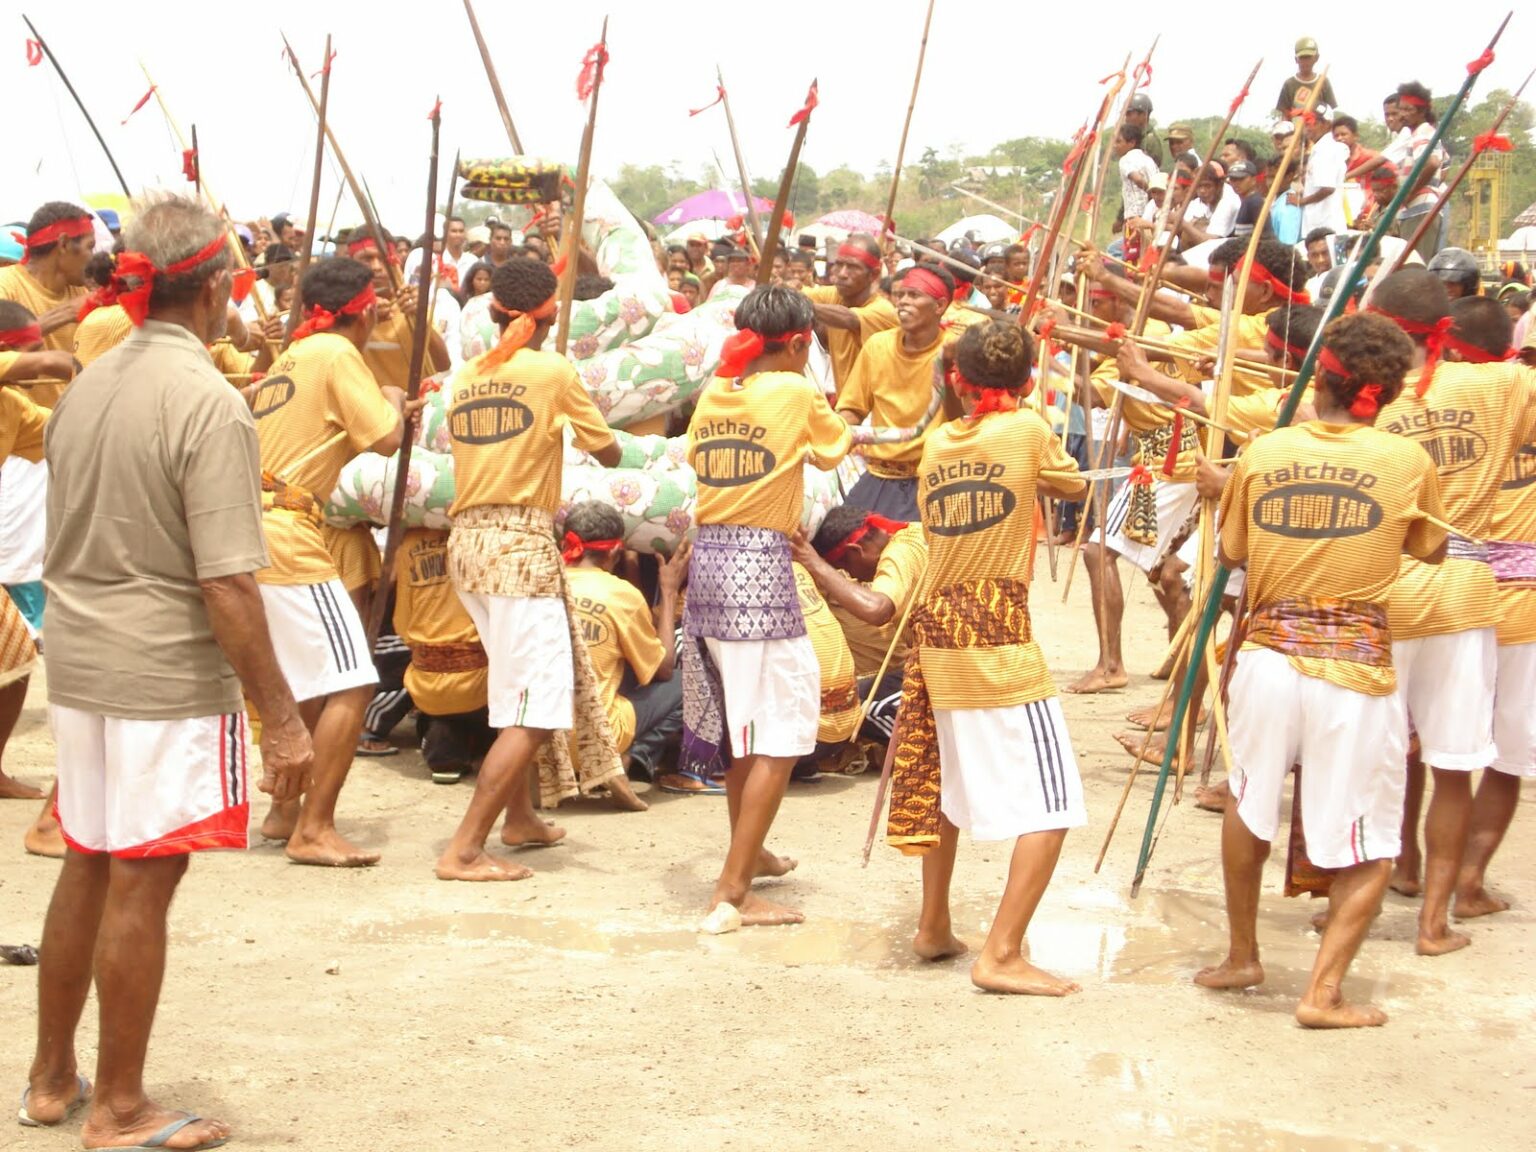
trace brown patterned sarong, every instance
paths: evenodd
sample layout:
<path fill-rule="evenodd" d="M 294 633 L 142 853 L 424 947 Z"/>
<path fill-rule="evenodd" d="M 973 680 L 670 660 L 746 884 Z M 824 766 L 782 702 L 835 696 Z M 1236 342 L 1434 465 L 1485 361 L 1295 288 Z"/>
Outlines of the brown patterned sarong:
<path fill-rule="evenodd" d="M 569 740 L 557 736 L 543 741 L 536 756 L 542 806 L 553 809 L 564 799 L 598 790 L 625 772 L 586 645 L 580 634 L 574 603 L 565 579 L 565 566 L 555 543 L 552 514 L 544 509 L 521 506 L 495 505 L 469 508 L 457 513 L 448 544 L 448 566 L 455 588 L 478 594 L 523 598 L 561 597 L 565 602 L 574 672 L 573 729 Z"/>
<path fill-rule="evenodd" d="M 839 685 L 824 686 L 821 693 L 821 709 L 823 716 L 834 716 L 851 710 L 859 706 L 861 702 L 856 678 Z"/>
<path fill-rule="evenodd" d="M 302 488 L 279 478 L 272 473 L 263 471 L 262 475 L 261 488 L 263 495 L 263 508 L 273 508 L 296 512 L 306 517 L 318 528 L 323 522 L 321 506 L 313 494 Z"/>
<path fill-rule="evenodd" d="M 1381 668 L 1392 667 L 1391 650 L 1392 640 L 1385 605 L 1330 597 L 1298 597 L 1255 607 L 1250 615 L 1246 640 L 1289 656 L 1341 660 Z"/>
<path fill-rule="evenodd" d="M 30 675 L 37 661 L 38 653 L 32 634 L 23 616 L 8 594 L 0 589 L 0 687 L 7 686 Z"/>
<path fill-rule="evenodd" d="M 992 648 L 1029 643 L 1032 636 L 1025 581 L 985 578 L 957 583 L 939 589 L 913 610 L 911 624 L 912 650 L 906 663 L 901 702 L 896 728 L 887 842 L 907 855 L 922 855 L 938 843 L 940 827 L 941 773 L 935 718 L 921 663 L 923 648 L 949 649 Z"/>
<path fill-rule="evenodd" d="M 410 662 L 418 670 L 426 673 L 447 674 L 474 671 L 488 667 L 488 659 L 484 648 L 479 641 L 470 642 L 411 645 L 410 650 Z"/>
<path fill-rule="evenodd" d="M 1134 435 L 1141 464 L 1160 478 L 1153 484 L 1133 485 L 1128 498 L 1127 511 L 1121 533 L 1129 541 L 1149 547 L 1157 546 L 1159 526 L 1156 507 L 1155 484 L 1165 482 L 1160 471 L 1172 442 L 1173 424 L 1166 424 Z M 1179 448 L 1180 454 L 1197 450 L 1199 446 L 1193 422 L 1184 422 Z M 1171 546 L 1162 549 L 1164 556 L 1171 550 Z"/>

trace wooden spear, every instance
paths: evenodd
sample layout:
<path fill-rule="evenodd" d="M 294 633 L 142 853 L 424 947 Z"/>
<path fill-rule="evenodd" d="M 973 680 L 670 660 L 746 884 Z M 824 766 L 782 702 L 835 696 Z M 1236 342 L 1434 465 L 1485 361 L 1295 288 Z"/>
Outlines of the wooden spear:
<path fill-rule="evenodd" d="M 471 0 L 464 0 L 464 5 L 486 74 L 511 147 L 515 155 L 523 155 L 523 148 L 514 124 L 487 45 L 480 28 L 472 5 Z"/>
<path fill-rule="evenodd" d="M 38 46 L 53 66 L 86 121 L 107 159 L 120 185 L 125 196 L 132 197 L 132 192 L 115 159 L 93 119 L 53 52 L 29 18 L 23 15 L 23 19 Z"/>
<path fill-rule="evenodd" d="M 746 212 L 752 234 L 760 248 L 763 241 L 762 222 L 756 206 L 751 181 L 740 144 L 722 71 L 717 63 L 717 84 L 720 100 L 723 107 L 741 185 L 746 204 Z"/>
<path fill-rule="evenodd" d="M 606 38 L 608 19 L 605 15 L 599 42 L 595 49 L 595 62 L 586 123 L 583 130 L 571 219 L 562 248 L 563 270 L 560 282 L 557 352 L 564 356 L 568 346 L 570 322 L 573 308 L 575 284 L 577 278 L 585 202 L 590 175 L 595 123 L 603 77 L 607 61 Z"/>
<path fill-rule="evenodd" d="M 311 254 L 317 235 L 319 205 L 325 153 L 325 146 L 332 51 L 332 38 L 328 32 L 326 39 L 321 76 L 321 90 L 317 113 L 318 125 L 316 136 L 314 167 L 304 244 L 300 252 L 295 287 L 294 307 L 290 309 L 287 331 L 291 334 L 302 312 L 302 281 L 311 259 Z"/>
<path fill-rule="evenodd" d="M 891 243 L 889 236 L 895 226 L 894 215 L 904 158 L 904 154 L 921 80 L 930 28 L 936 0 L 929 0 L 915 72 L 913 85 L 896 156 L 884 225 L 883 246 L 888 250 Z"/>
<path fill-rule="evenodd" d="M 818 81 L 813 79 L 805 104 L 789 122 L 793 125 L 799 125 L 784 169 L 762 248 L 758 272 L 758 286 L 771 282 L 773 257 L 780 245 L 780 234 L 787 209 L 802 148 L 813 110 L 819 102 Z"/>
<path fill-rule="evenodd" d="M 381 631 L 388 602 L 388 591 L 394 579 L 395 558 L 404 530 L 404 509 L 414 437 L 415 413 L 405 417 L 401 446 L 396 457 L 395 480 L 386 531 L 386 538 L 380 582 L 371 601 L 367 634 L 370 652 Z M 419 398 L 429 330 L 428 309 L 433 293 L 434 260 L 430 251 L 424 254 L 419 266 L 416 311 L 407 384 L 407 404 Z M 435 105 L 431 113 L 432 137 L 426 202 L 424 235 L 433 236 L 436 206 L 440 125 L 440 103 Z"/>

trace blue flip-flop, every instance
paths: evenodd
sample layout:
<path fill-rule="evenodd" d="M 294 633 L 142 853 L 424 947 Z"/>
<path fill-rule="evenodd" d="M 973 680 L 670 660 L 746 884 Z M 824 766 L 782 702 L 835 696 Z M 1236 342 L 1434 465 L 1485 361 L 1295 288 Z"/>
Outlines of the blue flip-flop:
<path fill-rule="evenodd" d="M 89 1101 L 91 1093 L 91 1083 L 85 1076 L 77 1073 L 78 1096 L 67 1106 L 64 1117 L 56 1123 L 62 1123 Z M 57 1126 L 52 1124 L 46 1124 L 31 1117 L 28 1111 L 28 1102 L 31 1091 L 30 1086 L 22 1092 L 18 1114 L 18 1123 L 24 1127 L 39 1128 Z"/>
<path fill-rule="evenodd" d="M 112 1148 L 108 1152 L 152 1152 L 165 1149 L 168 1141 L 176 1134 L 189 1125 L 200 1121 L 204 1118 L 194 1114 L 186 1114 L 182 1118 L 167 1125 L 151 1136 L 143 1144 Z M 194 1146 L 184 1152 L 197 1152 L 222 1146 L 228 1142 L 227 1138 L 220 1138 Z"/>

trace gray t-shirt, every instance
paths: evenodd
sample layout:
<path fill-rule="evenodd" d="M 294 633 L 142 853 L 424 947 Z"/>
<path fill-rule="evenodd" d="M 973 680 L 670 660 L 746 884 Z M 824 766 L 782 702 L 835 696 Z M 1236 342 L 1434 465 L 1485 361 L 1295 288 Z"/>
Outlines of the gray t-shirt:
<path fill-rule="evenodd" d="M 48 690 L 51 703 L 115 718 L 164 720 L 216 715 L 241 708 L 240 683 L 215 640 L 198 580 L 254 572 L 268 565 L 260 512 L 260 462 L 255 424 L 242 397 L 216 369 L 202 342 L 182 326 L 149 320 L 122 344 L 94 362 L 69 385 L 47 426 L 46 457 L 49 470 L 45 580 Z"/>

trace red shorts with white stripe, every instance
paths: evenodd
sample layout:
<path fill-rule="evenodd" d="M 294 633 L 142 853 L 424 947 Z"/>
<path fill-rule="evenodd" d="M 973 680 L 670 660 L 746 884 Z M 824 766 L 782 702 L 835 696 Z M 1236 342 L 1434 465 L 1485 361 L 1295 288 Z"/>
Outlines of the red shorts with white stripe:
<path fill-rule="evenodd" d="M 126 858 L 171 856 L 212 849 L 246 848 L 248 837 L 249 804 L 247 772 L 248 736 L 243 712 L 175 720 L 124 720 L 52 704 L 49 716 L 58 753 L 58 815 L 66 843 L 76 851 Z"/>

